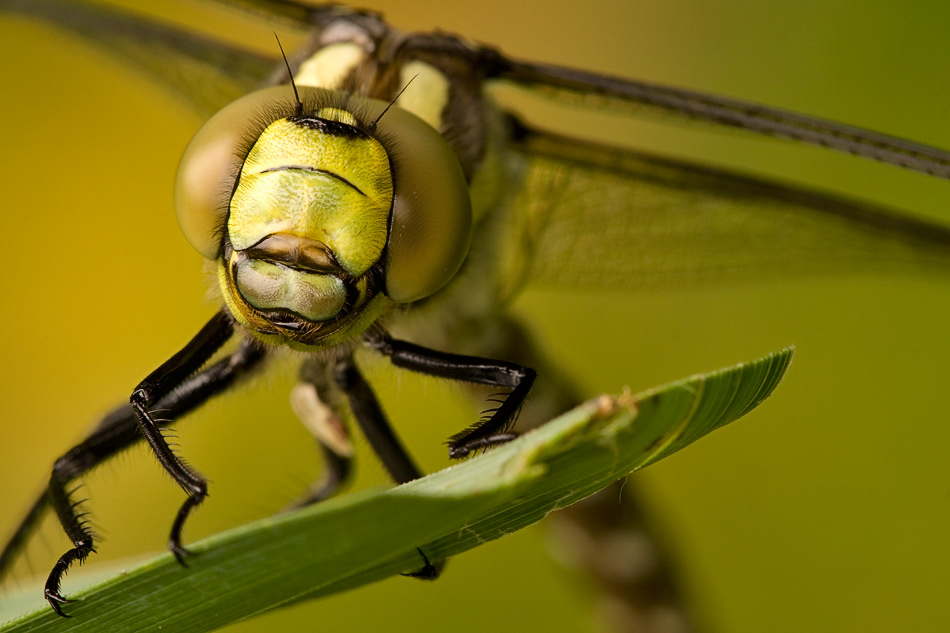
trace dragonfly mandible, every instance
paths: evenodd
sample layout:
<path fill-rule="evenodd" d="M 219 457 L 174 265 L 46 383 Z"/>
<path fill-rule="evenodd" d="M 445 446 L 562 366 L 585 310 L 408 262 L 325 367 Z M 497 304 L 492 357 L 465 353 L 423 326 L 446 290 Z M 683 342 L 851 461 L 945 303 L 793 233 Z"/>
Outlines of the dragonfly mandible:
<path fill-rule="evenodd" d="M 153 294 L 150 292 L 145 296 L 144 296 L 137 302 L 139 304 L 133 309 L 138 309 L 142 310 L 142 314 L 153 313 L 157 310 L 159 310 L 164 314 L 173 311 L 164 305 L 164 295 L 168 293 Z M 138 242 L 130 242 L 125 240 L 119 241 L 118 238 L 113 238 L 115 239 L 114 243 L 109 244 L 109 240 L 105 241 L 113 248 L 122 250 L 114 251 L 109 254 L 114 258 L 121 253 L 124 256 L 128 256 L 128 251 L 136 250 L 140 249 Z M 154 360 L 159 358 L 168 351 L 168 347 L 161 349 L 156 349 L 153 354 L 153 358 L 147 363 L 142 363 L 142 367 L 136 366 L 138 374 L 134 371 L 127 372 L 127 375 L 135 375 L 147 373 L 149 363 L 154 364 Z M 134 321 L 137 319 L 127 313 L 122 313 L 123 315 L 121 319 L 109 318 L 110 326 L 107 331 L 113 335 L 111 336 L 120 336 L 115 333 L 115 328 L 119 327 L 118 321 L 122 321 L 127 319 L 130 321 Z M 87 223 L 81 227 L 77 227 L 77 231 L 83 229 L 90 232 L 92 235 L 101 236 L 103 233 L 103 227 L 98 225 L 93 221 L 92 225 Z M 57 111 L 68 110 L 60 101 L 57 97 L 55 90 L 51 88 L 49 100 L 53 102 L 57 107 L 53 110 Z M 78 287 L 74 286 L 73 292 L 79 292 L 76 298 L 71 299 L 73 305 L 83 305 L 80 303 L 84 300 L 84 296 L 81 292 L 83 283 L 78 283 Z M 922 188 L 926 188 L 934 186 L 923 182 L 923 179 L 917 179 L 911 176 L 900 175 L 902 176 L 894 176 L 894 178 L 909 178 L 914 184 L 915 190 L 917 187 L 917 183 L 923 183 L 919 185 Z M 883 168 L 879 168 L 876 166 L 870 166 L 862 169 L 866 169 L 874 175 L 868 179 L 874 180 L 878 177 L 877 174 L 887 172 Z M 193 327 L 194 320 L 192 323 L 183 327 L 178 338 L 179 339 L 186 337 Z M 571 331 L 571 336 L 576 339 L 583 340 L 585 336 L 584 332 Z M 729 296 L 727 291 L 721 291 L 717 289 L 713 296 L 718 297 L 718 300 L 723 301 L 722 296 Z M 129 206 L 135 206 L 136 208 L 140 208 L 141 203 L 138 199 L 134 199 L 129 198 Z M 43 205 L 37 204 L 35 213 L 40 214 L 41 213 L 40 209 L 44 209 L 48 206 L 56 206 L 54 205 Z M 184 273 L 171 273 L 175 278 L 177 283 L 179 279 L 184 278 Z M 167 267 L 168 265 L 158 266 L 158 268 L 161 272 L 168 273 L 170 272 Z M 88 280 L 92 278 L 91 274 L 79 274 L 80 279 Z M 91 350 L 86 354 L 82 354 L 81 356 L 86 359 L 94 357 L 94 355 Z M 708 295 L 705 302 L 701 304 L 705 308 L 709 302 L 714 301 Z M 99 404 L 100 409 L 108 404 L 108 402 L 115 398 L 109 398 L 108 400 Z M 638 349 L 642 343 L 637 336 L 636 342 L 633 346 Z M 859 194 L 864 193 L 862 184 L 855 188 Z M 61 269 L 61 264 L 58 265 L 54 262 L 49 262 L 57 270 Z M 98 347 L 102 345 L 102 336 L 100 336 L 96 342 Z M 149 229 L 140 229 L 139 234 L 150 232 Z M 576 306 L 572 307 L 579 310 L 589 309 L 589 305 L 584 307 L 579 308 Z M 122 284 L 128 286 L 134 285 L 132 281 L 127 281 Z M 588 319 L 579 317 L 575 317 L 575 321 L 584 321 Z M 59 291 L 62 292 L 71 292 L 70 288 L 64 288 Z M 589 304 L 596 304 L 598 300 L 594 299 L 587 302 Z M 175 300 L 173 303 L 176 311 L 178 310 L 177 305 L 179 300 Z M 468 33 L 463 28 L 460 27 L 454 30 Z M 14 416 L 5 416 L 4 419 L 7 420 L 14 419 Z M 61 347 L 63 343 L 60 341 L 54 341 L 54 343 Z M 119 133 L 117 129 L 115 132 L 118 136 L 123 136 L 125 132 Z M 84 246 L 90 238 L 86 236 L 83 241 Z M 16 323 L 20 323 L 22 328 L 22 315 L 20 315 L 20 320 L 16 321 Z M 89 362 L 88 360 L 80 367 L 87 367 Z M 42 313 L 46 314 L 50 314 L 51 312 L 43 309 Z M 83 144 L 88 143 L 88 141 L 77 141 L 77 143 Z M 18 331 L 11 326 L 7 331 Z M 48 288 L 51 282 L 47 281 L 44 287 Z M 129 302 L 124 302 L 123 305 L 128 309 Z M 194 268 L 194 260 L 192 259 L 190 263 L 192 268 Z M 660 294 L 660 298 L 664 298 L 667 296 L 661 292 Z M 788 339 L 782 338 L 782 343 L 789 342 Z M 82 318 L 77 315 L 74 317 L 71 313 L 70 318 Z M 52 275 L 46 279 L 51 279 L 55 280 L 55 276 Z M 60 301 L 63 301 L 63 295 L 59 293 Z M 876 394 L 868 393 L 868 399 L 872 399 L 869 397 Z M 151 186 L 150 190 L 156 190 L 156 186 Z M 861 312 L 862 317 L 866 318 L 865 312 Z M 92 250 L 105 250 L 102 246 L 97 249 Z M 32 194 L 36 196 L 38 192 L 34 190 Z M 36 341 L 30 341 L 31 345 L 35 345 Z M 889 178 L 892 176 L 881 176 L 881 178 Z M 677 374 L 671 374 L 667 377 L 672 377 Z M 787 287 L 782 291 L 787 293 Z M 95 285 L 99 284 L 98 277 Z M 87 330 L 91 325 L 86 324 Z M 491 39 L 487 37 L 484 39 L 491 41 Z M 76 235 L 82 236 L 82 233 L 77 233 Z M 16 343 L 15 341 L 11 341 L 12 345 Z M 576 326 L 571 330 L 577 330 Z M 695 353 L 695 350 L 691 350 L 691 353 Z M 142 213 L 148 215 L 144 210 Z M 188 257 L 183 255 L 183 259 Z M 70 295 L 66 295 L 67 300 Z M 662 356 L 662 354 L 657 354 L 657 356 Z M 125 387 L 125 382 L 121 384 Z M 644 335 L 648 338 L 649 338 L 649 335 Z M 77 103 L 76 107 L 80 107 Z M 834 161 L 838 159 L 830 159 Z M 17 232 L 17 234 L 21 234 L 21 232 Z M 133 327 L 133 329 L 137 329 L 137 327 Z M 694 365 L 691 369 L 695 369 Z M 34 309 L 29 312 L 34 312 Z M 26 486 L 29 487 L 29 482 Z M 117 392 L 122 390 L 120 388 Z M 156 152 L 158 149 L 156 146 Z M 100 200 L 100 206 L 102 203 Z M 136 303 L 134 301 L 130 303 Z M 651 358 L 651 363 L 653 362 Z M 77 371 L 76 373 L 81 373 Z"/>

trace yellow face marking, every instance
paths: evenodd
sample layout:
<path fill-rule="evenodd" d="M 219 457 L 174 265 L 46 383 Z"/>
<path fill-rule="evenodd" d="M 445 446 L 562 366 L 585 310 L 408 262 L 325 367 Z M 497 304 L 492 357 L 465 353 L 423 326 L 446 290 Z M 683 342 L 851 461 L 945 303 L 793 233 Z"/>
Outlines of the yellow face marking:
<path fill-rule="evenodd" d="M 234 249 L 239 251 L 249 248 L 269 235 L 284 233 L 320 241 L 330 249 L 337 262 L 351 275 L 360 276 L 378 260 L 386 244 L 393 189 L 389 160 L 384 148 L 373 138 L 333 134 L 303 127 L 285 118 L 271 124 L 261 135 L 246 159 L 230 207 L 228 234 Z"/>
<path fill-rule="evenodd" d="M 367 53 L 361 46 L 351 43 L 337 43 L 323 47 L 302 63 L 294 80 L 298 86 L 310 86 L 328 89 L 341 89 L 345 77 L 350 74 L 355 67 L 365 59 Z"/>
<path fill-rule="evenodd" d="M 404 87 L 411 81 L 410 85 L 394 103 L 400 107 L 416 115 L 436 130 L 440 130 L 442 125 L 442 114 L 448 101 L 450 83 L 447 77 L 432 65 L 419 61 L 415 61 L 405 64 L 401 71 L 401 83 Z"/>
<path fill-rule="evenodd" d="M 344 123 L 351 126 L 357 126 L 357 121 L 351 113 L 338 108 L 326 107 L 319 110 L 316 114 L 317 117 L 322 119 Z"/>

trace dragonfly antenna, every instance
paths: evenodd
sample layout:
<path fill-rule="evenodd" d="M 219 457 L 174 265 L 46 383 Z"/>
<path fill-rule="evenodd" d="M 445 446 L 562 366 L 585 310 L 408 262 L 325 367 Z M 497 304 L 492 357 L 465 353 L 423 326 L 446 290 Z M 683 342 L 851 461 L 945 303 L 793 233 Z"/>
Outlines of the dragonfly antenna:
<path fill-rule="evenodd" d="M 402 88 L 389 103 L 380 115 L 373 122 L 370 127 L 371 129 L 375 129 L 379 121 L 388 111 L 394 104 L 397 99 L 402 95 L 412 82 L 419 75 L 416 74 L 406 82 L 406 83 Z"/>
<path fill-rule="evenodd" d="M 290 66 L 283 48 L 280 42 L 279 37 L 275 30 L 274 34 L 278 44 L 286 68 L 288 72 L 288 76 L 294 93 L 296 103 L 295 108 L 295 116 L 300 116 L 304 110 L 301 102 Z"/>

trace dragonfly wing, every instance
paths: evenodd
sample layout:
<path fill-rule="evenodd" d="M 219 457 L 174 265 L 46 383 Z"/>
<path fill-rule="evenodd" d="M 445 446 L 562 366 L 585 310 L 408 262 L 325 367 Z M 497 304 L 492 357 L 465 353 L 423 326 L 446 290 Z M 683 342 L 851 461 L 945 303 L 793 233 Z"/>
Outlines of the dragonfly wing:
<path fill-rule="evenodd" d="M 202 115 L 209 116 L 237 98 L 259 87 L 276 68 L 276 60 L 205 36 L 117 9 L 75 1 L 47 0 L 0 0 L 0 9 L 3 13 L 38 19 L 75 34 L 159 82 Z"/>
<path fill-rule="evenodd" d="M 731 127 L 768 135 L 792 139 L 849 153 L 944 178 L 950 178 L 950 152 L 913 142 L 855 127 L 764 106 L 704 93 L 555 66 L 509 59 L 492 48 L 484 47 L 479 49 L 488 78 L 504 81 L 565 103 L 600 109 L 612 109 L 627 113 L 654 114 L 669 118 L 692 121 L 717 127 Z"/>
<path fill-rule="evenodd" d="M 239 9 L 267 20 L 282 23 L 295 28 L 308 29 L 313 23 L 315 14 L 325 12 L 330 13 L 342 10 L 346 12 L 345 8 L 333 6 L 313 7 L 291 0 L 215 0 L 220 4 Z"/>
<path fill-rule="evenodd" d="M 626 149 L 615 148 L 521 127 L 513 134 L 510 149 L 522 181 L 513 207 L 521 242 L 512 250 L 533 255 L 524 259 L 522 276 L 542 283 L 592 284 L 603 287 L 627 287 L 700 279 L 848 271 L 942 270 L 950 266 L 950 229 L 897 211 L 801 188 L 774 183 L 721 170 Z"/>

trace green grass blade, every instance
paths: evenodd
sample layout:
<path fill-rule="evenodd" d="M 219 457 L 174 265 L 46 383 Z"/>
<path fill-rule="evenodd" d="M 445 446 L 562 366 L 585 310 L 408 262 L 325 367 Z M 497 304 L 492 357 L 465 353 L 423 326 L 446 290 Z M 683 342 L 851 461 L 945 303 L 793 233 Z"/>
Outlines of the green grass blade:
<path fill-rule="evenodd" d="M 232 622 L 294 602 L 343 591 L 422 566 L 416 547 L 421 547 L 432 560 L 452 556 L 530 524 L 601 489 L 629 473 L 667 456 L 748 412 L 768 396 L 781 379 L 792 357 L 790 348 L 753 362 L 680 381 L 635 396 L 599 397 L 508 444 L 470 460 L 393 489 L 352 494 L 304 510 L 248 524 L 194 544 L 190 568 L 183 569 L 167 554 L 77 594 L 80 601 L 66 606 L 73 618 L 62 619 L 45 608 L 0 627 L 2 633 L 27 631 L 196 632 L 213 630 Z"/>

